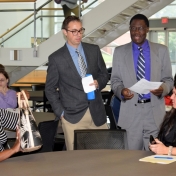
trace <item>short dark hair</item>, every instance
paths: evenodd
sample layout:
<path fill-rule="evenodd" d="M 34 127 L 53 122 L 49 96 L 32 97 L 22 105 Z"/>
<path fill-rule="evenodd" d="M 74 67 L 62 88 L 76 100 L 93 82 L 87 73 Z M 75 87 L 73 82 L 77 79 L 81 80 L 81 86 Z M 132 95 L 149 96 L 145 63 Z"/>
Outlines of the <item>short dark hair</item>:
<path fill-rule="evenodd" d="M 5 70 L 5 68 L 1 63 L 0 66 L 0 70 Z"/>
<path fill-rule="evenodd" d="M 62 24 L 62 29 L 67 29 L 70 22 L 75 21 L 82 23 L 79 17 L 75 16 L 70 16 L 66 17 Z"/>
<path fill-rule="evenodd" d="M 0 69 L 0 74 L 3 74 L 6 79 L 8 79 L 8 83 L 7 86 L 9 89 L 9 83 L 10 81 L 8 73 L 4 70 L 6 69 L 2 70 L 4 69 Z"/>
<path fill-rule="evenodd" d="M 149 21 L 147 17 L 145 15 L 141 14 L 137 14 L 133 16 L 130 21 L 130 26 L 132 22 L 132 21 L 136 19 L 140 20 L 144 20 L 145 23 L 148 28 L 149 26 Z"/>

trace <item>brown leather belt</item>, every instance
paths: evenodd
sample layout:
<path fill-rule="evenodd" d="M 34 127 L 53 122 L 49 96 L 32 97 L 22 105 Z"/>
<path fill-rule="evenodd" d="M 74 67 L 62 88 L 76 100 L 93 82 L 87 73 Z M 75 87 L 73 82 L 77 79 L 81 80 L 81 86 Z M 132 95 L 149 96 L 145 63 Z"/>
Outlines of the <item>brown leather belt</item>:
<path fill-rule="evenodd" d="M 151 102 L 151 99 L 141 99 L 143 100 L 138 100 L 138 103 L 146 103 Z"/>

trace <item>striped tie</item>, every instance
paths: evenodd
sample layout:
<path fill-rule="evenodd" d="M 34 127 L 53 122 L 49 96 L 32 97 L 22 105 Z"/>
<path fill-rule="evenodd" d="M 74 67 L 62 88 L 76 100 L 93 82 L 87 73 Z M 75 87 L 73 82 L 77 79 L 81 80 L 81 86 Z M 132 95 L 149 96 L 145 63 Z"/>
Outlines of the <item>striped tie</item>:
<path fill-rule="evenodd" d="M 142 47 L 138 47 L 138 48 L 140 52 L 137 63 L 137 79 L 138 81 L 143 78 L 145 78 L 145 59 L 143 55 L 143 51 Z M 139 94 L 139 99 L 142 99 L 143 97 L 144 96 Z"/>
<path fill-rule="evenodd" d="M 78 63 L 80 70 L 80 74 L 81 78 L 84 78 L 86 74 L 87 70 L 85 62 L 79 51 L 76 49 L 76 53 L 78 54 Z"/>

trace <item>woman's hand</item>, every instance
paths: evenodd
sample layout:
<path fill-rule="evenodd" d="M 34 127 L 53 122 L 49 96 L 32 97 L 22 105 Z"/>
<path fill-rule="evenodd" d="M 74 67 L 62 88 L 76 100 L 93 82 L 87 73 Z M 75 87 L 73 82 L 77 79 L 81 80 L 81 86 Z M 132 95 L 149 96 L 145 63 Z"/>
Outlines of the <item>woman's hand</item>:
<path fill-rule="evenodd" d="M 5 150 L 1 152 L 0 153 L 0 161 L 2 161 L 8 158 L 14 154 L 20 151 L 20 132 L 17 126 L 16 135 L 16 141 L 12 148 Z"/>
<path fill-rule="evenodd" d="M 151 144 L 153 145 L 150 144 L 149 146 L 150 150 L 157 154 L 161 155 L 168 154 L 168 147 L 165 146 L 162 142 L 157 139 L 155 139 L 155 140 L 157 144 Z"/>
<path fill-rule="evenodd" d="M 14 152 L 15 153 L 19 152 L 20 150 L 20 131 L 18 127 L 17 126 L 16 135 L 16 140 L 12 148 L 12 149 Z"/>

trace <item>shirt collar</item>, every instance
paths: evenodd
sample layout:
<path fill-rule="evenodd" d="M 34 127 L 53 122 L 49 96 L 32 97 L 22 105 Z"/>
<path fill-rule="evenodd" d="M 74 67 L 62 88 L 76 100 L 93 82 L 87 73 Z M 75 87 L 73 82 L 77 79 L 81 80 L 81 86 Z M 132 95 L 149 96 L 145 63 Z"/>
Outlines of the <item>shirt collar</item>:
<path fill-rule="evenodd" d="M 67 41 L 66 44 L 69 50 L 74 52 L 76 49 L 70 45 L 69 45 Z M 82 47 L 82 44 L 80 43 L 77 49 L 79 50 L 77 51 L 81 51 Z"/>
<path fill-rule="evenodd" d="M 149 46 L 148 40 L 146 39 L 144 43 L 143 43 L 141 47 L 142 47 L 143 50 L 146 50 Z M 136 43 L 132 42 L 133 51 L 134 50 L 138 50 L 138 46 L 139 47 Z"/>

